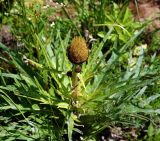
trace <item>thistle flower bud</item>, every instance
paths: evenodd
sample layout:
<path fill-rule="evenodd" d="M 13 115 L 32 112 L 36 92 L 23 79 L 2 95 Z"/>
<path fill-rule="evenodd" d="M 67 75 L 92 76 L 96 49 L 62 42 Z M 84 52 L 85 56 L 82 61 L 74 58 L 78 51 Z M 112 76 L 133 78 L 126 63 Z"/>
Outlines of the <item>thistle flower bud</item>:
<path fill-rule="evenodd" d="M 70 47 L 68 49 L 68 57 L 71 62 L 75 64 L 80 64 L 84 62 L 88 59 L 89 51 L 89 50 L 84 39 L 85 38 L 79 37 L 75 37 L 72 41 Z"/>
<path fill-rule="evenodd" d="M 75 69 L 76 74 L 77 73 L 80 73 L 81 71 L 81 67 L 78 65 Z"/>

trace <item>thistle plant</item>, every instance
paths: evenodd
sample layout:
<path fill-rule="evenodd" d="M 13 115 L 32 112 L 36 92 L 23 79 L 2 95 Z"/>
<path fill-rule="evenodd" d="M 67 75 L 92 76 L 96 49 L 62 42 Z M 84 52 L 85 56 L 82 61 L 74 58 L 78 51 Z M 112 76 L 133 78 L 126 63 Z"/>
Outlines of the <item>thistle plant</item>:
<path fill-rule="evenodd" d="M 8 58 L 0 57 L 4 61 L 14 66 L 15 72 L 8 72 L 4 69 L 0 71 L 0 94 L 1 99 L 0 107 L 4 124 L 0 128 L 0 139 L 5 140 L 25 140 L 36 140 L 63 141 L 67 140 L 72 141 L 76 134 L 83 136 L 83 140 L 87 141 L 91 139 L 95 141 L 97 134 L 107 127 L 113 126 L 119 123 L 126 125 L 141 126 L 140 124 L 150 120 L 154 124 L 153 120 L 159 112 L 158 105 L 153 104 L 159 102 L 159 78 L 159 67 L 154 65 L 155 56 L 152 56 L 151 63 L 146 65 L 143 48 L 141 48 L 133 66 L 131 66 L 133 56 L 134 46 L 139 36 L 144 30 L 143 28 L 134 32 L 130 38 L 126 38 L 126 42 L 121 46 L 119 38 L 119 34 L 115 35 L 114 42 L 109 46 L 107 52 L 102 51 L 113 32 L 115 34 L 114 28 L 114 24 L 110 26 L 109 30 L 105 32 L 101 40 L 99 38 L 92 44 L 90 54 L 85 40 L 81 37 L 73 37 L 73 32 L 65 27 L 65 35 L 62 29 L 64 22 L 56 21 L 54 27 L 49 26 L 44 15 L 38 17 L 38 23 L 33 22 L 25 15 L 20 15 L 18 20 L 22 22 L 17 30 L 16 25 L 11 28 L 16 36 L 16 30 L 20 31 L 17 33 L 26 50 L 25 54 L 19 51 L 15 52 L 4 45 L 0 42 L 0 48 L 8 54 Z M 128 62 L 125 67 L 120 62 L 125 54 Z M 27 31 L 27 39 L 23 34 L 18 34 L 23 29 Z M 43 26 L 37 32 L 33 31 L 35 27 Z M 35 18 L 34 12 L 29 9 L 28 12 Z M 66 76 L 68 71 L 71 71 L 71 77 Z M 26 56 L 24 61 L 24 55 Z"/>
<path fill-rule="evenodd" d="M 50 140 L 64 140 L 64 136 L 67 135 L 69 141 L 71 141 L 74 137 L 75 132 L 77 132 L 86 140 L 97 137 L 95 136 L 105 128 L 118 123 L 124 123 L 130 125 L 134 125 L 134 118 L 138 117 L 142 120 L 146 121 L 150 119 L 147 116 L 155 115 L 158 109 L 151 109 L 147 107 L 160 96 L 155 91 L 153 96 L 146 98 L 145 95 L 150 93 L 150 86 L 158 84 L 159 76 L 154 76 L 159 72 L 156 70 L 152 73 L 151 73 L 155 66 L 150 66 L 142 68 L 143 64 L 143 49 L 141 49 L 140 54 L 134 67 L 129 65 L 132 58 L 132 53 L 130 53 L 127 70 L 125 71 L 118 69 L 117 61 L 123 53 L 133 42 L 141 32 L 129 40 L 127 44 L 123 46 L 121 50 L 117 50 L 119 55 L 115 54 L 113 50 L 117 49 L 117 41 L 116 39 L 112 49 L 102 55 L 102 48 L 112 31 L 113 27 L 105 36 L 102 42 L 98 42 L 93 44 L 90 56 L 85 56 L 85 60 L 81 57 L 78 51 L 76 51 L 82 62 L 86 61 L 88 57 L 87 63 L 82 63 L 78 61 L 78 64 L 72 63 L 67 59 L 66 51 L 69 44 L 70 32 L 63 41 L 58 31 L 58 36 L 59 42 L 54 42 L 54 46 L 49 42 L 46 44 L 41 37 L 41 35 L 36 36 L 41 51 L 39 55 L 42 60 L 36 61 L 32 61 L 37 66 L 24 63 L 22 57 L 22 55 L 14 52 L 2 44 L 0 44 L 0 48 L 6 51 L 10 57 L 10 60 L 4 60 L 14 65 L 18 72 L 16 74 L 3 72 L 0 73 L 1 79 L 1 84 L 0 89 L 4 105 L 1 105 L 5 111 L 10 111 L 15 110 L 17 118 L 27 126 L 27 131 L 24 127 L 24 135 L 20 135 L 19 131 L 23 130 L 17 126 L 11 126 L 11 124 L 8 120 L 8 126 L 14 128 L 10 131 L 6 126 L 5 128 L 8 132 L 4 133 L 2 135 L 10 137 L 9 132 L 15 131 L 16 132 L 12 137 L 20 136 L 20 140 L 24 138 L 31 139 L 45 139 L 49 136 Z M 110 51 L 112 55 L 106 63 L 105 58 Z M 72 75 L 71 79 L 65 74 L 72 69 Z M 74 38 L 70 46 L 70 52 L 72 47 L 74 47 Z M 75 47 L 82 47 L 81 42 Z M 84 46 L 86 50 L 88 55 L 88 50 L 85 43 Z M 7 114 L 3 115 L 7 120 Z M 8 118 L 12 121 L 15 121 L 10 117 Z M 135 103 L 139 103 L 141 105 L 136 105 Z M 11 84 L 9 80 L 13 80 Z M 72 54 L 68 52 L 70 55 L 69 59 Z M 138 100 L 143 99 L 143 102 Z M 36 122 L 38 118 L 40 121 Z M 82 37 L 76 37 L 76 39 Z M 157 86 L 156 90 L 159 89 Z"/>
<path fill-rule="evenodd" d="M 79 78 L 80 79 L 79 75 L 81 71 L 81 67 L 80 64 L 85 63 L 83 62 L 87 61 L 89 53 L 89 50 L 84 39 L 81 37 L 75 37 L 72 41 L 70 47 L 68 49 L 68 56 L 69 60 L 73 63 L 72 74 L 71 81 L 72 79 L 72 96 L 74 103 L 75 103 L 79 102 L 77 101 L 78 97 L 82 95 L 80 86 L 80 82 Z"/>

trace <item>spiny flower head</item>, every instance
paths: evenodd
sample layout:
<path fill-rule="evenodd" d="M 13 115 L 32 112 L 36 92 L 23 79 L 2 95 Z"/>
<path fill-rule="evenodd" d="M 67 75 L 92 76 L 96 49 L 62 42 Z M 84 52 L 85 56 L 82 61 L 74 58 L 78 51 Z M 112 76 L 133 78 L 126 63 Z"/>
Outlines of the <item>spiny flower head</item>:
<path fill-rule="evenodd" d="M 85 41 L 84 38 L 80 37 L 74 37 L 69 48 L 68 49 L 68 57 L 71 62 L 75 64 L 80 64 L 84 62 L 88 59 L 89 51 L 89 50 Z"/>

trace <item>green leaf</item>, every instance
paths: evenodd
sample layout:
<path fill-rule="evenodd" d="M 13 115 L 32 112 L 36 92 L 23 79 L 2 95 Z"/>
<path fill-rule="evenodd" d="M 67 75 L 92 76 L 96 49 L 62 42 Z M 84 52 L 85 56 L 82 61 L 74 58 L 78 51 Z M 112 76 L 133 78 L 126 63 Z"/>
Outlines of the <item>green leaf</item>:
<path fill-rule="evenodd" d="M 69 104 L 64 102 L 61 102 L 57 104 L 58 108 L 68 109 L 69 108 Z"/>
<path fill-rule="evenodd" d="M 160 96 L 160 94 L 156 94 L 154 95 L 153 95 L 149 97 L 145 100 L 144 100 L 139 104 L 143 107 L 144 107 L 148 105 L 152 102 L 159 98 Z"/>
<path fill-rule="evenodd" d="M 72 135 L 74 128 L 74 116 L 76 116 L 72 113 L 71 112 L 68 116 L 67 120 L 68 132 L 68 140 L 71 141 L 72 141 Z"/>
<path fill-rule="evenodd" d="M 34 110 L 40 110 L 40 108 L 37 104 L 33 104 L 32 107 Z"/>
<path fill-rule="evenodd" d="M 148 136 L 151 138 L 154 134 L 154 128 L 152 124 L 150 122 L 150 124 L 148 128 Z"/>
<path fill-rule="evenodd" d="M 141 67 L 144 55 L 144 51 L 142 47 L 141 46 L 140 55 L 136 64 L 135 69 L 135 76 L 134 74 L 133 78 L 137 78 L 139 75 L 141 69 L 139 68 Z"/>

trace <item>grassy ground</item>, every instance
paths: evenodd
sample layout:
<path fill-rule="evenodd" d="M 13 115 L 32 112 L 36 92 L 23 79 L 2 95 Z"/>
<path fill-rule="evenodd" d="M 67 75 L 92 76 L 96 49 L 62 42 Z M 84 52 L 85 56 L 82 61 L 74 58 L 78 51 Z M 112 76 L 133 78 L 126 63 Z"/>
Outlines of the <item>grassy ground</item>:
<path fill-rule="evenodd" d="M 95 0 L 71 1 L 67 0 L 54 2 L 36 2 L 17 0 L 7 10 L 2 8 L 1 14 L 2 20 L 1 25 L 8 27 L 10 40 L 6 40 L 2 35 L 0 46 L 1 51 L 0 62 L 0 114 L 1 112 L 0 121 L 0 140 L 20 140 L 33 141 L 31 140 L 66 141 L 83 140 L 83 141 L 126 140 L 141 140 L 158 141 L 160 138 L 159 122 L 160 106 L 160 69 L 159 64 L 160 60 L 157 46 L 158 38 L 154 38 L 151 45 L 145 43 L 145 32 L 149 22 L 136 22 L 133 17 L 128 8 L 127 1 L 119 5 L 110 0 L 103 0 L 99 1 Z M 7 6 L 9 5 L 0 1 L 0 5 Z"/>

